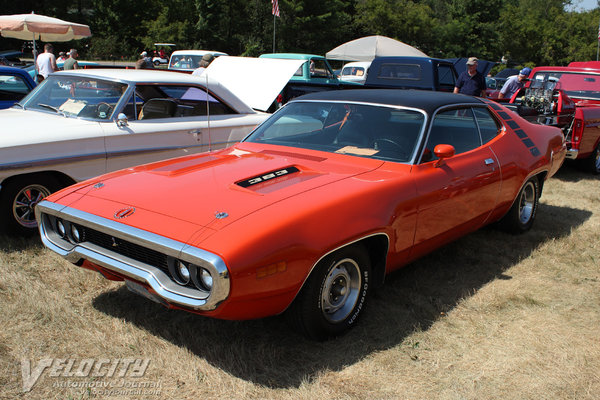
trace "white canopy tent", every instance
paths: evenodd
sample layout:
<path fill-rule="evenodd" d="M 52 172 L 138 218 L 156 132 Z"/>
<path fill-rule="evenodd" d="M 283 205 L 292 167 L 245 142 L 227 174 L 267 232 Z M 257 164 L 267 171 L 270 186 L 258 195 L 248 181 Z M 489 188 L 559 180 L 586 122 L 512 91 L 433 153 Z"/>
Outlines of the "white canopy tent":
<path fill-rule="evenodd" d="M 341 45 L 326 53 L 326 58 L 333 60 L 356 61 L 372 61 L 375 57 L 388 56 L 404 56 L 427 57 L 427 55 L 416 48 L 394 39 L 384 36 L 375 35 L 356 39 Z"/>

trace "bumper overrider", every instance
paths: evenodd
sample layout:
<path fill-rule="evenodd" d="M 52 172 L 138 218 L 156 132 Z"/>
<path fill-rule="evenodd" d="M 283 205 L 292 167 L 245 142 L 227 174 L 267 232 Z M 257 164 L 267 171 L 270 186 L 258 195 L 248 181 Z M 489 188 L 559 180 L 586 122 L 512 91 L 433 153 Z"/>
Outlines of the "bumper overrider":
<path fill-rule="evenodd" d="M 185 308 L 196 311 L 210 311 L 216 309 L 218 305 L 228 297 L 230 290 L 229 272 L 224 262 L 219 256 L 193 246 L 111 220 L 47 201 L 42 201 L 36 206 L 35 210 L 42 241 L 48 248 L 75 264 L 80 265 L 85 260 L 125 280 L 129 288 L 138 293 L 147 296 L 167 305 Z M 154 293 L 146 292 L 144 285 L 149 286 Z"/>

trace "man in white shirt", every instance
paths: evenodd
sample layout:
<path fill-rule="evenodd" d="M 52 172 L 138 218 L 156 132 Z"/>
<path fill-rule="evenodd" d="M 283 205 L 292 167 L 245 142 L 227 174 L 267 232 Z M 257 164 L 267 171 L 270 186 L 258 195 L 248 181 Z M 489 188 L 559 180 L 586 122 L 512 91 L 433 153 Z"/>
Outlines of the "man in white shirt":
<path fill-rule="evenodd" d="M 47 43 L 44 47 L 44 53 L 37 56 L 36 63 L 36 68 L 39 74 L 46 78 L 52 73 L 59 70 L 56 63 L 56 59 L 53 53 L 53 44 Z"/>

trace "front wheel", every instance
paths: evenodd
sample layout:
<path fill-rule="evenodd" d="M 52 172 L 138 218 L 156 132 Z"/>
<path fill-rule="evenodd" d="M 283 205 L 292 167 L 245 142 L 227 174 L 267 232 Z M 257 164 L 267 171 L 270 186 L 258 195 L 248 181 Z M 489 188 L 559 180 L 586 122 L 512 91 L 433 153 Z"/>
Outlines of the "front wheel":
<path fill-rule="evenodd" d="M 324 258 L 315 268 L 288 312 L 293 324 L 297 327 L 308 337 L 317 340 L 325 340 L 343 333 L 354 325 L 365 306 L 369 290 L 369 280 L 371 269 L 370 261 L 364 246 L 355 245 L 340 250 Z"/>
<path fill-rule="evenodd" d="M 534 177 L 528 180 L 522 188 L 508 213 L 499 221 L 500 227 L 512 233 L 524 233 L 532 227 L 536 214 L 539 202 L 540 191 L 538 178 Z"/>
<path fill-rule="evenodd" d="M 32 175 L 13 180 L 3 185 L 0 194 L 0 219 L 6 232 L 26 236 L 37 234 L 37 222 L 35 218 L 35 206 L 44 198 L 61 187 L 60 183 L 56 179 L 51 176 L 39 175 Z"/>

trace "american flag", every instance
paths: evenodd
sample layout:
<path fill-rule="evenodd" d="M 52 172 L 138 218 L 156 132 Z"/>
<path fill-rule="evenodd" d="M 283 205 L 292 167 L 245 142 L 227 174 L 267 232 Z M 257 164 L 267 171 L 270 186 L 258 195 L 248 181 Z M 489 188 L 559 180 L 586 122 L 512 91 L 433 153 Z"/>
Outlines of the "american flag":
<path fill-rule="evenodd" d="M 598 34 L 598 39 L 600 42 L 600 25 L 599 23 Z"/>
<path fill-rule="evenodd" d="M 272 0 L 272 14 L 275 16 L 280 17 L 280 13 L 278 4 L 278 0 Z M 600 37 L 600 30 L 599 32 L 599 39 Z"/>

